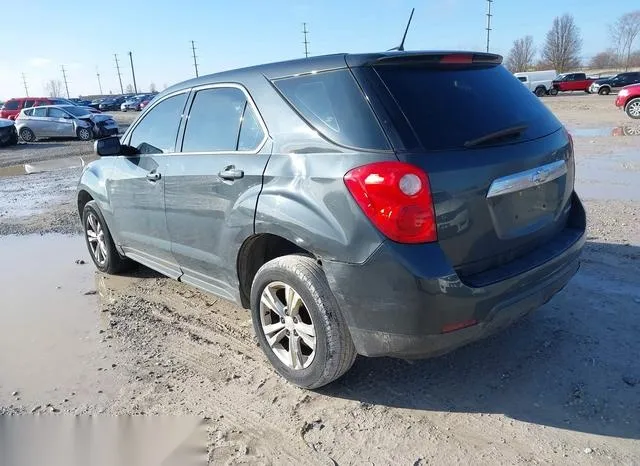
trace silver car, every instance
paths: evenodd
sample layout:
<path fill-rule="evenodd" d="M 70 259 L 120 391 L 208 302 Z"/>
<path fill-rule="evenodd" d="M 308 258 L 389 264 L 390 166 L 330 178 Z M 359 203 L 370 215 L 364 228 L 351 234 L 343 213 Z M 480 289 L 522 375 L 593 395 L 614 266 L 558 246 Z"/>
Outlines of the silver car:
<path fill-rule="evenodd" d="M 15 122 L 19 137 L 27 143 L 43 137 L 76 137 L 81 140 L 89 140 L 95 137 L 104 137 L 118 134 L 118 125 L 110 115 L 100 114 L 93 114 L 84 108 L 73 105 L 53 105 L 28 108 L 21 111 Z"/>

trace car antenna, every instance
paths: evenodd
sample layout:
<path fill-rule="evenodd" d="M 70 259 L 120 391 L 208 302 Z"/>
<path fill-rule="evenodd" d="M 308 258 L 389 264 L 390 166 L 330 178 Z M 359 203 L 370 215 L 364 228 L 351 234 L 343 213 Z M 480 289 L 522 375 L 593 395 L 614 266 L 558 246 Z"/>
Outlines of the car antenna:
<path fill-rule="evenodd" d="M 415 9 L 416 8 L 412 8 L 412 10 L 401 42 L 398 46 L 388 50 L 389 51 L 404 51 L 404 45 L 407 34 L 410 26 Z"/>

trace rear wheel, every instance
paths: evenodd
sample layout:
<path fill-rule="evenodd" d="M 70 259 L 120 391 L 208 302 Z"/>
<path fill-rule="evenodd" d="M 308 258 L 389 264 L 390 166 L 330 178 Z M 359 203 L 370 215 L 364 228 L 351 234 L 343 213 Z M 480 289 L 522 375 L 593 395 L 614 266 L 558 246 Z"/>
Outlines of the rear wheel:
<path fill-rule="evenodd" d="M 639 98 L 635 98 L 629 101 L 626 106 L 625 110 L 628 116 L 634 119 L 640 119 L 640 96 Z"/>
<path fill-rule="evenodd" d="M 131 263 L 127 259 L 121 256 L 116 249 L 108 228 L 100 211 L 95 201 L 90 201 L 84 206 L 82 220 L 86 244 L 92 259 L 97 268 L 102 272 L 113 274 L 125 269 Z"/>
<path fill-rule="evenodd" d="M 36 138 L 34 132 L 30 129 L 26 127 L 22 127 L 24 128 L 21 128 L 19 134 L 21 139 L 26 142 L 31 142 L 35 141 Z"/>
<path fill-rule="evenodd" d="M 549 94 L 553 96 L 559 95 L 558 94 L 558 90 L 554 88 L 553 88 L 549 90 Z"/>
<path fill-rule="evenodd" d="M 339 378 L 351 367 L 357 355 L 346 324 L 321 268 L 312 257 L 291 255 L 274 259 L 261 267 L 255 276 L 251 291 L 251 310 L 254 329 L 263 351 L 278 373 L 292 383 L 305 388 L 318 388 Z"/>
<path fill-rule="evenodd" d="M 545 89 L 543 86 L 536 88 L 534 92 L 536 96 L 541 97 L 546 95 L 547 93 L 546 87 Z"/>
<path fill-rule="evenodd" d="M 608 87 L 601 87 L 598 92 L 599 95 L 609 95 L 610 93 L 610 88 Z"/>
<path fill-rule="evenodd" d="M 85 141 L 91 140 L 93 136 L 93 134 L 92 129 L 88 128 L 81 127 L 77 129 L 77 136 L 80 140 Z"/>

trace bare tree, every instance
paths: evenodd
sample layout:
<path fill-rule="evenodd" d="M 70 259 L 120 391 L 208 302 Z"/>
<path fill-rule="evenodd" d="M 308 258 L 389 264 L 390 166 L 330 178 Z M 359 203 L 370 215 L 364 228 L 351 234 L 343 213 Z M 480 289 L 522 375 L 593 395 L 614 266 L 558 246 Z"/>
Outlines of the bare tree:
<path fill-rule="evenodd" d="M 134 93 L 134 88 L 132 84 L 128 84 L 125 89 L 125 93 L 130 94 Z"/>
<path fill-rule="evenodd" d="M 50 97 L 60 97 L 62 94 L 62 89 L 63 85 L 61 81 L 52 79 L 45 83 L 45 88 Z"/>
<path fill-rule="evenodd" d="M 618 62 L 618 58 L 615 50 L 611 49 L 607 49 L 607 50 L 599 53 L 592 57 L 589 63 L 589 67 L 595 69 L 601 69 L 612 68 L 616 67 Z"/>
<path fill-rule="evenodd" d="M 640 34 L 640 9 L 623 15 L 609 28 L 610 35 L 612 40 L 616 46 L 619 57 L 620 63 L 627 71 L 631 65 L 632 47 L 636 39 Z"/>
<path fill-rule="evenodd" d="M 156 86 L 155 83 L 151 82 L 153 83 L 151 83 L 149 88 L 151 93 L 153 93 L 157 92 Z"/>
<path fill-rule="evenodd" d="M 515 40 L 505 62 L 505 65 L 510 71 L 515 72 L 526 71 L 533 67 L 535 55 L 535 48 L 532 36 L 529 35 Z"/>
<path fill-rule="evenodd" d="M 569 71 L 580 66 L 580 60 L 579 56 L 582 46 L 582 41 L 579 29 L 575 24 L 573 16 L 569 14 L 564 14 L 563 16 L 554 18 L 552 28 L 548 31 L 542 53 L 542 61 L 548 63 L 559 72 Z"/>

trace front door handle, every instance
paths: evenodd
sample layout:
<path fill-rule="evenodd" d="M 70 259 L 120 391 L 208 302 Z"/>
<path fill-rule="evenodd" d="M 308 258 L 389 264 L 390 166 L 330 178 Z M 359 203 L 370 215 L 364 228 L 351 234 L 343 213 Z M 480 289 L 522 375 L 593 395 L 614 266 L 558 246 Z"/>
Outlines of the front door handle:
<path fill-rule="evenodd" d="M 218 173 L 218 176 L 224 180 L 235 180 L 240 179 L 244 177 L 244 171 L 237 169 L 233 165 L 227 167 L 223 170 Z"/>
<path fill-rule="evenodd" d="M 155 172 L 155 171 L 147 174 L 146 177 L 149 181 L 153 181 L 153 182 L 157 181 L 161 179 L 161 175 L 159 172 Z"/>

